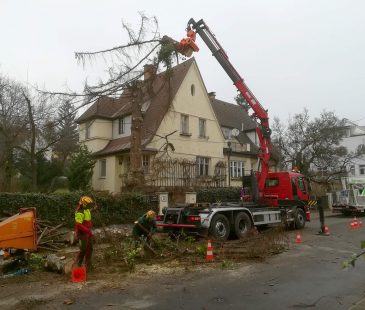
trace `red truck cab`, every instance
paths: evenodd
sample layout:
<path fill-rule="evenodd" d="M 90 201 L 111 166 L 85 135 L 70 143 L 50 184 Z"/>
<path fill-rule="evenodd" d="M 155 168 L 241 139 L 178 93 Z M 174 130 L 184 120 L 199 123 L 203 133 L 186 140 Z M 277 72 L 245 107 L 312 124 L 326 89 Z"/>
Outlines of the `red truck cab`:
<path fill-rule="evenodd" d="M 269 195 L 273 195 L 277 196 L 278 200 L 301 200 L 307 201 L 309 198 L 309 192 L 307 179 L 303 175 L 299 173 L 293 172 L 269 172 L 267 177 L 265 181 L 264 196 Z"/>

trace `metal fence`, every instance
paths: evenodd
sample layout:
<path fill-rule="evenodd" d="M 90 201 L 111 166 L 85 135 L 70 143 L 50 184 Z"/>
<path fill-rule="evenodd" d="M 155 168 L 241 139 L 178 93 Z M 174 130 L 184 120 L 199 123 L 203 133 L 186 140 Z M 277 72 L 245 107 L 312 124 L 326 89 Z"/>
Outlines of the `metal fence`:
<path fill-rule="evenodd" d="M 226 173 L 226 164 L 222 161 L 217 163 L 214 168 L 214 173 L 210 175 L 199 176 L 197 164 L 195 161 L 191 161 L 184 159 L 158 159 L 158 158 L 151 161 L 149 173 L 145 175 L 145 181 L 147 186 L 166 187 L 225 187 L 227 178 Z"/>

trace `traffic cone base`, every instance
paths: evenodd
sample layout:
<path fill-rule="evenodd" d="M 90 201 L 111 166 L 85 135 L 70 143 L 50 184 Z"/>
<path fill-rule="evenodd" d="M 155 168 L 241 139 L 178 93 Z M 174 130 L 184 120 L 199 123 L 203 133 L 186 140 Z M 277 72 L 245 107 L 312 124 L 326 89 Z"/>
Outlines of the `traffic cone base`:
<path fill-rule="evenodd" d="M 350 223 L 350 228 L 353 229 L 357 229 L 361 227 L 362 227 L 362 222 L 361 220 L 357 220 L 356 216 L 355 215 L 353 219 Z"/>
<path fill-rule="evenodd" d="M 329 227 L 326 225 L 324 225 L 323 232 L 323 234 L 328 235 L 330 235 Z"/>
<path fill-rule="evenodd" d="M 302 243 L 301 233 L 299 232 L 296 233 L 295 243 L 299 244 Z"/>
<path fill-rule="evenodd" d="M 206 262 L 212 262 L 214 259 L 213 254 L 213 250 L 211 242 L 211 240 L 208 240 L 207 251 L 206 258 Z"/>
<path fill-rule="evenodd" d="M 86 269 L 83 265 L 82 267 L 76 267 L 72 269 L 72 282 L 74 283 L 85 282 L 86 280 Z"/>

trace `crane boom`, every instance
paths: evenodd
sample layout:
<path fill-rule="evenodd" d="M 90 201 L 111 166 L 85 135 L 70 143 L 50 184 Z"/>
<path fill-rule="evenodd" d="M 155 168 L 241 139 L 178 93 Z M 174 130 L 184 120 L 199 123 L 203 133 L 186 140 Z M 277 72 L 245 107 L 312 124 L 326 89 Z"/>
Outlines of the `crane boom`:
<path fill-rule="evenodd" d="M 188 56 L 192 55 L 192 51 L 198 51 L 199 49 L 195 44 L 195 37 L 197 32 L 211 51 L 213 56 L 214 56 L 231 79 L 242 96 L 252 109 L 254 113 L 252 115 L 259 123 L 256 129 L 256 131 L 260 144 L 258 158 L 259 156 L 259 169 L 256 175 L 258 183 L 258 189 L 260 194 L 262 194 L 264 190 L 265 184 L 269 169 L 269 165 L 271 141 L 270 140 L 271 130 L 269 126 L 269 120 L 267 110 L 266 111 L 245 83 L 243 79 L 231 63 L 226 53 L 212 32 L 202 19 L 197 22 L 192 18 L 188 21 L 187 30 L 187 34 L 188 38 L 181 41 L 178 47 L 180 52 Z"/>

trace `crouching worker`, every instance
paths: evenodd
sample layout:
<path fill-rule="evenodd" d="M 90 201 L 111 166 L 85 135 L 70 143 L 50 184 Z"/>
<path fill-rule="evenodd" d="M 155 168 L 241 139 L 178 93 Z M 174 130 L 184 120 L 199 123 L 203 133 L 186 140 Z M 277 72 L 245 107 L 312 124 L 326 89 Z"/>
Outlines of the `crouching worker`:
<path fill-rule="evenodd" d="M 150 210 L 146 213 L 136 221 L 134 222 L 133 233 L 133 237 L 137 240 L 145 241 L 147 240 L 151 240 L 153 233 L 155 233 L 157 229 L 156 222 L 156 214 L 154 211 Z"/>
<path fill-rule="evenodd" d="M 92 268 L 91 262 L 91 258 L 93 250 L 92 239 L 93 234 L 91 228 L 92 230 L 91 212 L 93 209 L 92 207 L 93 201 L 90 197 L 86 196 L 82 196 L 76 208 L 75 213 L 75 227 L 76 239 L 79 243 L 79 253 L 77 259 L 77 265 L 81 267 L 85 258 L 85 264 L 88 270 Z"/>

